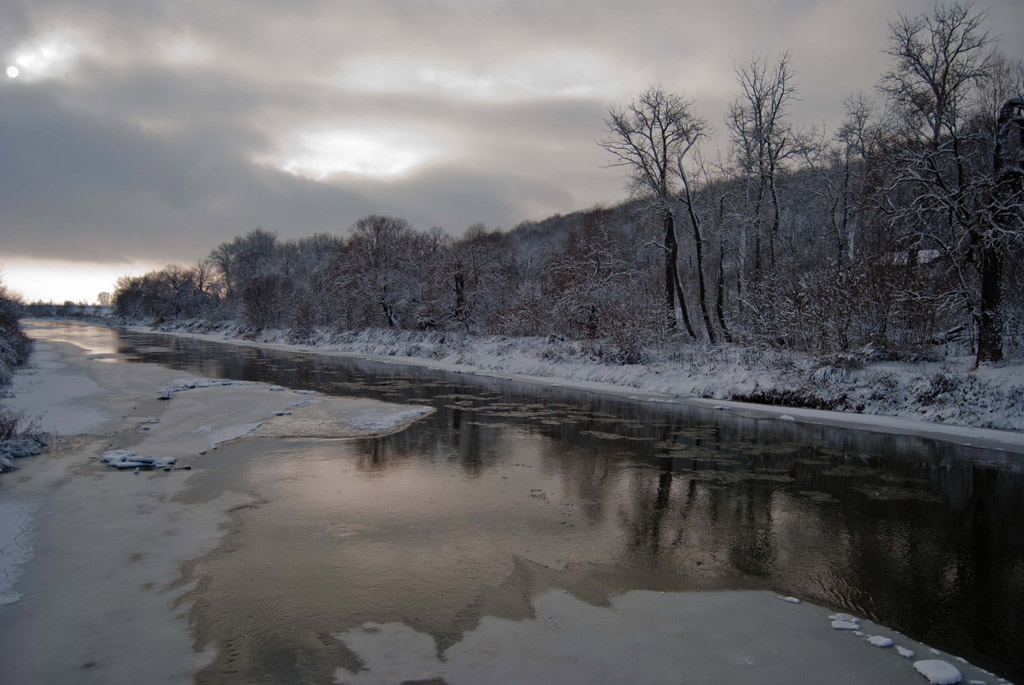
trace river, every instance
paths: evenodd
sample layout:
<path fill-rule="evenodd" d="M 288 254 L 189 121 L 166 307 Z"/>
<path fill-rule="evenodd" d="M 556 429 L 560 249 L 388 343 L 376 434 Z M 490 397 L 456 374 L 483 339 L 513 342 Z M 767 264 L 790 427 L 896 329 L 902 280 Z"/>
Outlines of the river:
<path fill-rule="evenodd" d="M 442 651 L 485 616 L 528 617 L 531 596 L 558 587 L 597 605 L 626 590 L 700 590 L 760 588 L 863 616 L 1009 677 L 1024 678 L 1024 468 L 1020 456 L 918 438 L 812 425 L 358 359 L 293 353 L 144 333 L 68 326 L 66 339 L 100 353 L 118 353 L 121 362 L 156 362 L 192 375 L 258 381 L 329 394 L 433 406 L 436 412 L 399 433 L 379 439 L 239 442 L 203 457 L 202 472 L 184 496 L 199 502 L 227 489 L 248 493 L 254 503 L 233 513 L 233 525 L 218 550 L 194 563 L 191 620 L 197 645 L 217 645 L 217 660 L 199 675 L 199 682 L 300 681 L 325 677 L 339 665 L 355 670 L 360 663 L 332 634 L 366 623 L 401 622 L 434 637 Z"/>

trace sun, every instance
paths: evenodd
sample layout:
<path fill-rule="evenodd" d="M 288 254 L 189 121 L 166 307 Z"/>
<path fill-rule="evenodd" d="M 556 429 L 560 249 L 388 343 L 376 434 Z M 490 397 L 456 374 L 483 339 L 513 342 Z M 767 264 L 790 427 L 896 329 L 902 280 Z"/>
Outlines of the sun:
<path fill-rule="evenodd" d="M 8 77 L 13 79 L 19 77 L 20 71 L 17 66 L 12 65 L 7 67 L 6 74 Z"/>

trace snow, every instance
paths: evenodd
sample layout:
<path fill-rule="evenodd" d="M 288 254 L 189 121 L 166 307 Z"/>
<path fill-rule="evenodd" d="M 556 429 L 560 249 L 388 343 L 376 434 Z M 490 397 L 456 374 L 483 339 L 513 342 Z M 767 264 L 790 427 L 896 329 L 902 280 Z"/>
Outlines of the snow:
<path fill-rule="evenodd" d="M 355 416 L 346 420 L 347 423 L 360 430 L 373 431 L 388 431 L 411 420 L 421 417 L 431 412 L 429 407 L 417 407 L 416 408 L 385 413 L 378 411 L 368 412 L 361 416 Z"/>
<path fill-rule="evenodd" d="M 219 441 L 252 434 L 268 421 L 285 422 L 322 414 L 339 423 L 350 416 L 369 422 L 376 411 L 389 431 L 407 425 L 411 412 L 417 419 L 430 409 L 348 398 L 303 397 L 267 391 L 268 386 L 206 379 L 175 379 L 176 372 L 151 364 L 112 364 L 89 358 L 78 345 L 43 338 L 30 369 L 15 376 L 14 397 L 5 400 L 20 409 L 59 407 L 46 415 L 47 426 L 63 434 L 82 433 L 73 448 L 44 459 L 25 460 L 18 478 L 4 478 L 0 504 L 0 642 L 5 648 L 0 664 L 0 681 L 13 683 L 56 682 L 126 683 L 145 682 L 192 682 L 194 673 L 210 662 L 209 652 L 197 652 L 186 620 L 194 578 L 182 564 L 212 551 L 227 530 L 228 512 L 251 501 L 246 494 L 230 491 L 198 501 L 182 501 L 180 496 L 194 472 L 190 463 L 167 474 L 147 471 L 187 459 L 203 464 L 199 452 L 214 450 Z M 139 473 L 134 479 L 107 472 L 106 465 Z M 150 402 L 161 387 L 174 398 L 168 402 Z M 18 573 L 31 558 L 31 573 Z M 348 427 L 359 435 L 378 435 Z"/>
<path fill-rule="evenodd" d="M 780 599 L 787 602 L 795 604 L 800 604 L 801 600 L 797 598 L 789 596 L 785 597 L 779 597 L 779 600 Z"/>
<path fill-rule="evenodd" d="M 456 642 L 440 652 L 434 637 L 403 623 L 370 623 L 333 635 L 357 656 L 363 668 L 355 672 L 338 668 L 334 679 L 346 685 L 438 681 L 454 685 L 485 683 L 610 683 L 715 682 L 743 684 L 828 682 L 833 685 L 908 682 L 918 679 L 908 662 L 890 657 L 885 650 L 871 650 L 824 628 L 821 619 L 828 611 L 809 603 L 783 608 L 775 594 L 757 591 L 681 592 L 634 591 L 612 597 L 606 606 L 593 606 L 562 590 L 549 590 L 532 600 L 533 617 L 517 621 L 486 615 Z"/>
<path fill-rule="evenodd" d="M 896 646 L 896 649 L 900 656 L 907 658 L 912 658 L 916 655 L 914 651 L 906 648 L 902 646 Z"/>
<path fill-rule="evenodd" d="M 868 638 L 868 642 L 874 646 L 882 648 L 889 647 L 893 645 L 893 640 L 889 638 L 882 636 L 876 635 Z"/>
<path fill-rule="evenodd" d="M 140 457 L 130 450 L 121 449 L 105 452 L 99 461 L 120 470 L 134 469 L 137 474 L 140 468 L 149 469 L 165 469 L 174 465 L 177 460 L 173 458 L 162 458 Z"/>
<path fill-rule="evenodd" d="M 858 630 L 860 626 L 856 623 L 851 621 L 839 620 L 833 620 L 831 623 L 832 628 L 838 630 Z"/>
<path fill-rule="evenodd" d="M 914 668 L 934 685 L 954 685 L 962 681 L 962 675 L 958 669 L 947 662 L 940 660 L 933 659 L 914 662 Z"/>
<path fill-rule="evenodd" d="M 756 350 L 723 345 L 713 348 L 692 348 L 683 358 L 627 366 L 605 362 L 583 343 L 541 339 L 374 330 L 338 334 L 318 333 L 313 344 L 289 344 L 287 331 L 263 331 L 255 341 L 239 339 L 240 329 L 227 323 L 212 334 L 208 325 L 195 322 L 166 326 L 157 332 L 249 346 L 306 351 L 542 383 L 657 401 L 665 401 L 773 418 L 791 417 L 794 421 L 827 424 L 881 432 L 917 435 L 1024 454 L 1024 364 L 1004 364 L 974 369 L 969 358 L 952 358 L 941 362 L 919 363 L 875 362 L 858 369 L 842 369 L 843 373 L 823 373 L 819 361 L 792 353 Z M 737 402 L 729 398 L 789 391 L 836 403 L 840 412 Z M 131 330 L 153 333 L 148 327 L 136 326 Z"/>

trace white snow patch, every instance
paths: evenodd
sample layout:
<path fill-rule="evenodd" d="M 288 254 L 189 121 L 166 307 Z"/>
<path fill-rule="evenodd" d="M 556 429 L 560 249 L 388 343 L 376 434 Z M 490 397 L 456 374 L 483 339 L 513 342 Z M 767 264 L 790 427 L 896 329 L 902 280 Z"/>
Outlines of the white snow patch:
<path fill-rule="evenodd" d="M 779 597 L 780 600 L 795 604 L 800 604 L 801 600 L 797 598 L 791 596 L 783 597 Z"/>
<path fill-rule="evenodd" d="M 945 661 L 932 659 L 914 662 L 914 668 L 930 682 L 934 685 L 954 685 L 962 681 L 962 675 L 957 668 Z"/>
<path fill-rule="evenodd" d="M 792 416 L 788 414 L 783 414 L 778 417 L 778 419 L 784 421 L 795 421 L 796 419 Z"/>
<path fill-rule="evenodd" d="M 851 621 L 839 620 L 834 620 L 830 623 L 832 628 L 838 630 L 857 630 L 860 626 L 856 623 Z"/>
<path fill-rule="evenodd" d="M 836 620 L 852 622 L 859 622 L 859 619 L 856 617 L 847 613 L 834 613 L 829 616 L 829 619 Z"/>
<path fill-rule="evenodd" d="M 377 409 L 360 416 L 347 417 L 344 422 L 355 428 L 368 431 L 384 431 L 392 429 L 407 421 L 423 416 L 431 412 L 431 408 L 423 407 L 414 407 L 416 408 L 391 411 Z"/>
<path fill-rule="evenodd" d="M 882 636 L 876 635 L 868 638 L 868 642 L 874 646 L 883 648 L 893 646 L 893 640 L 889 638 Z"/>
<path fill-rule="evenodd" d="M 766 592 L 675 593 L 636 591 L 613 597 L 606 607 L 593 606 L 562 590 L 551 590 L 532 600 L 535 618 L 516 621 L 487 616 L 440 654 L 432 637 L 401 623 L 370 623 L 334 636 L 355 653 L 363 667 L 359 671 L 335 670 L 335 681 L 349 685 L 438 680 L 454 685 L 485 683 L 656 683 L 666 682 L 783 683 L 823 682 L 857 685 L 872 682 L 901 682 L 907 678 L 906 666 L 878 649 L 853 655 L 854 644 L 813 629 L 825 612 L 812 605 L 782 609 L 777 596 Z"/>
<path fill-rule="evenodd" d="M 902 646 L 896 646 L 896 650 L 900 656 L 907 658 L 913 658 L 916 654 L 914 651 L 909 649 Z"/>

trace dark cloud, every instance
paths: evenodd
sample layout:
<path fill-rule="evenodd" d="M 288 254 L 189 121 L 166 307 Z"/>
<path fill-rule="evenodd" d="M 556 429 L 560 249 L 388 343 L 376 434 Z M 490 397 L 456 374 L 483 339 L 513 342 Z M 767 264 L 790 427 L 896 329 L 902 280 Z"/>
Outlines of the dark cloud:
<path fill-rule="evenodd" d="M 456 234 L 474 222 L 503 226 L 622 197 L 622 180 L 595 143 L 603 136 L 605 108 L 654 81 L 687 93 L 715 128 L 735 90 L 733 68 L 753 55 L 792 51 L 801 97 L 791 113 L 804 124 L 836 120 L 847 92 L 870 89 L 885 66 L 886 23 L 904 13 L 928 12 L 932 0 L 837 2 L 821 0 L 732 1 L 714 4 L 653 0 L 558 3 L 523 0 L 273 1 L 167 2 L 50 0 L 46 3 L 8 2 L 0 30 L 0 54 L 10 61 L 21 55 L 46 55 L 37 74 L 26 66 L 20 80 L 0 79 L 0 225 L 5 259 L 34 256 L 86 260 L 154 259 L 192 261 L 215 245 L 259 225 L 290 238 L 319 231 L 341 231 L 371 211 L 402 215 L 423 227 L 439 225 Z M 371 131 L 395 129 L 424 140 L 438 154 L 401 177 L 373 178 L 342 172 L 316 180 L 292 175 L 275 166 L 292 153 L 296 140 L 311 130 Z M 998 0 L 991 10 L 992 25 L 1003 34 L 1002 48 L 1015 58 L 1024 57 L 1024 3 Z"/>

